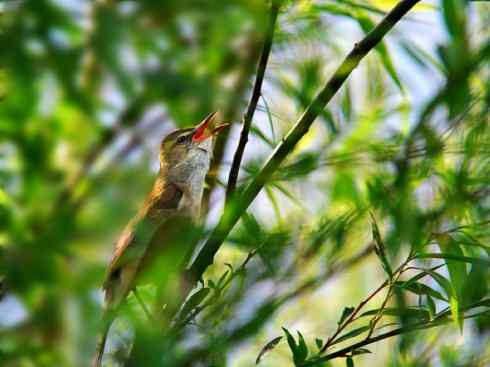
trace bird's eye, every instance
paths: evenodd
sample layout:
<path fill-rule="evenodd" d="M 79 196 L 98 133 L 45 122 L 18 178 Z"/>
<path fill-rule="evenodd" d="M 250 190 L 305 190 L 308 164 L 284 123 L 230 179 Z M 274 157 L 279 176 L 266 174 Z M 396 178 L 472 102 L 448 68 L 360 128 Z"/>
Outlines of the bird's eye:
<path fill-rule="evenodd" d="M 181 144 L 185 143 L 188 139 L 188 136 L 186 135 L 182 135 L 184 136 L 179 136 L 176 141 L 177 144 Z"/>

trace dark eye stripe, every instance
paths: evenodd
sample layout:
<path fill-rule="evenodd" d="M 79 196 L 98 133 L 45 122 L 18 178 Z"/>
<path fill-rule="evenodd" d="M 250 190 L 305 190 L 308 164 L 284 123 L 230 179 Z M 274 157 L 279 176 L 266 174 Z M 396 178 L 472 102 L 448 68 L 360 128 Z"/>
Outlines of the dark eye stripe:
<path fill-rule="evenodd" d="M 192 135 L 193 134 L 185 134 L 187 135 L 182 135 L 177 138 L 176 141 L 177 144 L 181 144 L 185 143 L 189 141 Z"/>
<path fill-rule="evenodd" d="M 175 144 L 178 138 L 178 137 L 183 136 L 188 134 L 192 135 L 195 129 L 193 128 L 184 128 L 186 129 L 182 129 L 176 130 L 170 133 L 166 136 L 164 138 L 161 143 L 162 148 L 163 147 L 168 146 L 166 147 L 171 146 Z"/>

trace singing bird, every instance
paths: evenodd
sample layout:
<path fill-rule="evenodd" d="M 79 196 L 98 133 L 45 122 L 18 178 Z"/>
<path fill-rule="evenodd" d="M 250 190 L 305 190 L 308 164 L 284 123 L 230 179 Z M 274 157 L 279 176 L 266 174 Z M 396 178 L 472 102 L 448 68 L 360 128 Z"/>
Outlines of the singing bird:
<path fill-rule="evenodd" d="M 104 329 L 96 351 L 93 366 L 100 367 L 106 338 L 116 310 L 132 291 L 136 292 L 136 286 L 148 278 L 148 273 L 153 272 L 153 282 L 157 272 L 157 281 L 165 282 L 158 275 L 169 274 L 169 268 L 177 269 L 174 255 L 180 251 L 179 239 L 187 234 L 186 223 L 190 227 L 199 220 L 205 177 L 210 167 L 213 139 L 227 124 L 215 124 L 216 113 L 212 113 L 195 127 L 180 129 L 168 134 L 161 142 L 159 155 L 160 169 L 154 184 L 143 205 L 136 215 L 127 225 L 117 241 L 112 259 L 110 262 L 103 287 L 105 292 L 105 314 Z"/>

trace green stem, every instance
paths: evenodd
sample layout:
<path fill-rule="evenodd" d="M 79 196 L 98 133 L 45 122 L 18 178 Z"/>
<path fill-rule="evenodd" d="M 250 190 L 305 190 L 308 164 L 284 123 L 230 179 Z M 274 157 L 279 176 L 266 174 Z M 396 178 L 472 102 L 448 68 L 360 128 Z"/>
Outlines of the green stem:
<path fill-rule="evenodd" d="M 258 174 L 242 192 L 226 204 L 223 215 L 191 266 L 190 271 L 196 281 L 201 278 L 207 267 L 213 263 L 215 255 L 223 242 L 239 219 L 266 183 L 298 142 L 307 132 L 317 117 L 340 88 L 350 74 L 360 62 L 381 40 L 408 11 L 420 1 L 418 0 L 402 0 L 386 15 L 380 23 L 367 34 L 363 40 L 355 44 L 353 48 L 324 87 L 314 99 L 297 122 L 282 141 L 276 148 Z"/>
<path fill-rule="evenodd" d="M 373 343 L 390 337 L 415 331 L 427 329 L 443 325 L 451 322 L 452 320 L 446 317 L 450 315 L 450 311 L 446 311 L 439 314 L 433 321 L 427 322 L 422 322 L 399 328 L 377 336 L 368 338 L 320 358 L 314 361 L 318 363 L 327 361 L 335 358 L 344 357 L 349 353 L 356 349 L 360 348 Z M 461 309 L 462 312 L 482 306 L 489 306 L 490 299 L 485 299 Z M 478 314 L 466 316 L 466 318 L 470 318 L 480 316 L 481 313 Z"/>

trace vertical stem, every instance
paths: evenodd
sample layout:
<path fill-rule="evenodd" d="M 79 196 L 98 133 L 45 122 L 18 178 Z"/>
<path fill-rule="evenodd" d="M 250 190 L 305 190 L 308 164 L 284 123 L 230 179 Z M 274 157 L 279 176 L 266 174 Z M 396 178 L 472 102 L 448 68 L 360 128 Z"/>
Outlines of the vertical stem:
<path fill-rule="evenodd" d="M 240 64 L 237 79 L 233 87 L 223 112 L 223 119 L 228 122 L 232 122 L 241 108 L 245 93 L 248 89 L 248 80 L 253 75 L 254 69 L 253 65 L 259 56 L 259 42 L 256 38 L 255 33 L 251 32 L 244 47 L 246 50 L 246 54 Z M 229 133 L 230 129 L 227 129 L 218 135 L 213 151 L 210 169 L 206 180 L 208 188 L 204 192 L 202 207 L 202 213 L 207 213 L 209 209 L 211 196 L 217 184 L 217 176 L 224 157 L 225 149 L 229 139 Z"/>
<path fill-rule="evenodd" d="M 228 183 L 226 191 L 226 200 L 228 201 L 235 190 L 241 162 L 246 145 L 248 141 L 248 137 L 254 114 L 261 94 L 261 90 L 268 60 L 271 51 L 275 27 L 280 5 L 278 1 L 272 1 L 269 21 L 265 39 L 259 62 L 252 94 L 247 110 L 244 116 L 242 128 L 238 145 L 234 155 L 232 164 L 229 175 Z"/>

